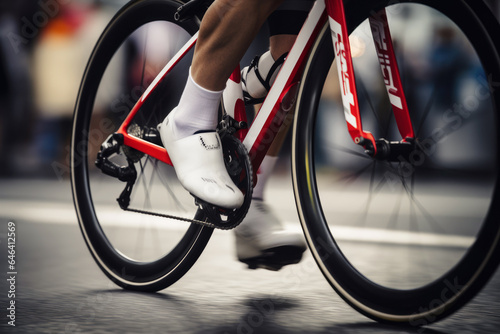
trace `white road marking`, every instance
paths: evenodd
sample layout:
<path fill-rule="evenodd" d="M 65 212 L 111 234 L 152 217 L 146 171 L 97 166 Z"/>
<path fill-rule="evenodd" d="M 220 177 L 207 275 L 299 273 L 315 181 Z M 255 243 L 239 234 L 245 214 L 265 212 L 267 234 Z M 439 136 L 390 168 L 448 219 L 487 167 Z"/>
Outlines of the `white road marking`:
<path fill-rule="evenodd" d="M 475 238 L 465 236 L 391 230 L 342 226 L 336 226 L 332 228 L 332 233 L 338 241 L 369 242 L 386 244 L 449 247 L 469 247 Z M 70 204 L 36 201 L 0 200 L 0 216 L 19 222 L 26 221 L 31 222 L 51 224 L 78 225 L 77 218 L 74 207 Z M 109 205 L 100 208 L 99 217 L 102 222 L 106 222 L 106 226 L 115 227 L 140 227 L 145 225 L 159 229 L 180 231 L 185 230 L 187 226 L 186 222 L 168 220 L 163 218 L 121 211 L 117 206 Z M 286 221 L 286 226 L 297 231 L 301 230 L 298 222 Z"/>

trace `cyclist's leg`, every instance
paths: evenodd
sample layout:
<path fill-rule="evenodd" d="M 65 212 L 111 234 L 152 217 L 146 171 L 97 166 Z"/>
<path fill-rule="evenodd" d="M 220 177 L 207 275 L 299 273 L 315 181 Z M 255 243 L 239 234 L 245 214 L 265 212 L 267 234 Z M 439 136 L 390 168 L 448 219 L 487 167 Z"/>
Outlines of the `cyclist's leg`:
<path fill-rule="evenodd" d="M 223 90 L 230 75 L 239 62 L 267 18 L 278 6 L 284 0 L 216 0 L 204 16 L 201 26 L 192 66 L 193 79 L 204 88 L 215 91 Z"/>
<path fill-rule="evenodd" d="M 284 61 L 285 57 L 292 47 L 299 32 L 308 15 L 314 0 L 285 0 L 281 6 L 269 16 L 268 23 L 270 38 L 270 50 L 259 56 L 255 57 L 251 65 L 243 69 L 242 73 L 243 87 L 246 103 L 260 103 L 266 95 Z"/>
<path fill-rule="evenodd" d="M 207 202 L 226 208 L 237 208 L 243 203 L 243 196 L 230 179 L 225 168 L 220 141 L 215 132 L 194 135 L 198 131 L 215 130 L 219 100 L 226 82 L 251 42 L 270 13 L 275 10 L 282 0 L 216 0 L 208 10 L 204 17 L 200 30 L 189 78 L 178 106 L 162 123 L 160 131 L 163 143 L 168 151 L 182 185 L 195 196 Z"/>
<path fill-rule="evenodd" d="M 278 58 L 285 53 L 289 52 L 299 32 L 302 27 L 315 0 L 285 0 L 283 4 L 274 12 L 269 16 L 268 23 L 270 34 L 270 49 L 274 59 Z"/>
<path fill-rule="evenodd" d="M 259 74 L 262 78 L 267 78 L 270 74 L 271 78 L 270 84 L 272 84 L 275 77 L 281 66 L 277 66 L 273 69 L 276 73 L 263 72 L 262 70 L 271 69 L 274 61 L 286 54 L 290 51 L 301 28 L 306 19 L 314 0 L 287 0 L 274 12 L 268 17 L 268 22 L 270 37 L 269 41 L 270 47 L 269 53 L 271 60 L 262 60 L 268 64 L 259 64 L 258 68 Z M 279 131 L 264 160 L 259 171 L 258 181 L 253 193 L 253 198 L 263 200 L 264 196 L 263 193 L 269 176 L 272 172 L 290 125 L 292 122 L 287 119 L 283 128 Z M 262 91 L 262 95 L 256 96 L 258 98 L 266 97 L 267 91 L 258 81 L 255 76 L 247 77 L 247 82 L 258 90 Z M 248 75 L 250 71 L 248 67 L 243 70 L 243 76 Z"/>
<path fill-rule="evenodd" d="M 265 200 L 264 192 L 278 158 L 279 153 L 285 139 L 291 121 L 287 118 L 285 125 L 279 132 L 262 163 L 258 171 L 257 183 L 254 189 L 252 203 L 245 219 L 235 230 L 237 258 L 241 261 L 248 264 L 250 268 L 263 268 L 276 270 L 285 265 L 299 262 L 306 247 L 302 234 L 297 230 L 287 229 L 273 212 Z M 271 15 L 268 21 L 270 33 L 270 50 L 253 62 L 258 62 L 258 66 L 244 69 L 242 75 L 246 80 L 247 88 L 255 88 L 251 93 L 259 92 L 258 98 L 265 97 L 269 88 L 262 85 L 253 71 L 259 71 L 259 75 L 271 85 L 281 65 L 277 63 L 283 60 L 283 55 L 289 52 L 295 41 L 296 37 L 306 18 L 312 2 L 307 0 L 287 0 L 280 8 Z"/>

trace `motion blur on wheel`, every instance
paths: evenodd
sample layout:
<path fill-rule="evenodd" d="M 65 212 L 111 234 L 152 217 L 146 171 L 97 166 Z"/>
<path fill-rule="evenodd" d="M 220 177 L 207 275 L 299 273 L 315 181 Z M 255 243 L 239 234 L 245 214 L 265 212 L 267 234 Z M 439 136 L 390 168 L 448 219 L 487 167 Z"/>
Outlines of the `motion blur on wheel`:
<path fill-rule="evenodd" d="M 471 7 L 464 1 L 404 1 L 394 5 L 389 1 L 361 1 L 355 6 L 346 5 L 347 19 L 355 28 L 350 36 L 363 129 L 372 132 L 376 140 L 401 141 L 385 86 L 367 17 L 385 7 L 415 136 L 410 152 L 392 157 L 371 157 L 349 137 L 344 115 L 329 29 L 325 29 L 324 36 L 311 57 L 302 90 L 300 113 L 295 123 L 294 174 L 297 195 L 303 194 L 298 204 L 307 239 L 326 278 L 345 300 L 360 312 L 380 321 L 426 324 L 451 314 L 473 296 L 485 283 L 498 264 L 498 240 L 499 236 L 497 187 L 498 179 L 499 125 L 498 121 L 499 93 L 495 86 L 500 77 L 497 37 L 484 33 L 494 17 L 480 14 L 481 3 Z M 323 67 L 330 68 L 330 73 L 321 72 Z M 321 97 L 317 99 L 315 91 L 322 91 Z"/>
<path fill-rule="evenodd" d="M 174 20 L 175 13 L 180 3 L 173 1 L 140 0 L 131 2 L 119 11 L 103 33 L 92 54 L 83 79 L 75 112 L 71 162 L 73 193 L 81 228 L 89 249 L 100 267 L 109 278 L 119 285 L 127 289 L 154 291 L 164 288 L 178 280 L 194 263 L 210 238 L 213 229 L 189 223 L 191 219 L 203 219 L 191 195 L 185 191 L 178 181 L 173 167 L 125 145 L 119 136 L 114 134 L 139 99 L 161 70 L 198 29 L 199 21 L 194 17 L 181 23 Z M 150 96 L 134 118 L 127 130 L 131 135 L 161 147 L 157 126 L 178 103 L 183 86 L 178 83 L 186 81 L 192 57 L 192 50 L 177 65 Z"/>

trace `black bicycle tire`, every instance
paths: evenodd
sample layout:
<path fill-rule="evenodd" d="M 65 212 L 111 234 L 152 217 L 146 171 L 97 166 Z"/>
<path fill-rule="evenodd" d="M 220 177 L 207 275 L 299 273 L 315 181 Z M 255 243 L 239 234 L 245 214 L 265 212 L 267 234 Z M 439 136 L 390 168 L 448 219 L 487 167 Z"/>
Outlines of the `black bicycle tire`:
<path fill-rule="evenodd" d="M 93 51 L 85 71 L 79 92 L 74 114 L 70 167 L 73 198 L 81 231 L 89 250 L 97 264 L 107 277 L 120 286 L 126 289 L 142 291 L 157 291 L 165 288 L 174 283 L 186 273 L 198 259 L 212 235 L 214 229 L 191 224 L 183 237 L 171 251 L 163 257 L 155 261 L 147 262 L 135 262 L 126 258 L 116 251 L 108 240 L 101 227 L 95 213 L 89 182 L 88 167 L 88 157 L 80 152 L 86 152 L 86 145 L 85 134 L 88 130 L 95 97 L 100 80 L 109 61 L 124 39 L 132 33 L 139 26 L 157 20 L 165 20 L 178 24 L 192 34 L 198 30 L 199 21 L 195 19 L 179 23 L 174 20 L 174 13 L 181 3 L 170 0 L 137 0 L 129 3 L 116 14 L 102 34 Z M 194 219 L 203 219 L 198 216 Z"/>
<path fill-rule="evenodd" d="M 330 65 L 333 57 L 332 52 L 327 50 L 332 41 L 327 24 L 321 36 L 317 40 L 306 66 L 298 97 L 297 110 L 293 128 L 292 173 L 296 202 L 301 222 L 307 241 L 315 259 L 326 279 L 337 293 L 352 307 L 369 318 L 385 323 L 421 326 L 440 320 L 454 313 L 474 297 L 484 286 L 496 270 L 500 261 L 500 226 L 496 218 L 500 213 L 500 205 L 499 180 L 497 179 L 487 220 L 470 250 L 458 264 L 439 279 L 424 287 L 410 290 L 392 290 L 373 283 L 358 272 L 343 255 L 327 227 L 318 193 L 315 177 L 313 147 L 315 118 L 324 81 L 327 74 L 324 67 Z M 412 0 L 399 2 L 419 3 L 438 9 L 450 18 L 461 28 L 465 27 L 469 36 L 483 36 L 476 41 L 474 46 L 480 50 L 481 58 L 492 82 L 500 82 L 500 38 L 493 33 L 500 31 L 498 22 L 482 1 L 443 1 Z M 346 13 L 349 31 L 353 31 L 372 11 L 393 3 L 393 1 L 368 1 L 346 1 Z M 452 296 L 432 307 L 434 301 L 442 299 L 442 292 L 448 289 L 446 282 L 456 283 L 462 288 L 454 290 Z M 500 107 L 500 91 L 492 89 L 492 99 L 495 104 L 497 114 Z M 496 159 L 500 156 L 499 148 L 500 139 L 497 135 Z M 500 129 L 497 116 L 496 128 Z"/>

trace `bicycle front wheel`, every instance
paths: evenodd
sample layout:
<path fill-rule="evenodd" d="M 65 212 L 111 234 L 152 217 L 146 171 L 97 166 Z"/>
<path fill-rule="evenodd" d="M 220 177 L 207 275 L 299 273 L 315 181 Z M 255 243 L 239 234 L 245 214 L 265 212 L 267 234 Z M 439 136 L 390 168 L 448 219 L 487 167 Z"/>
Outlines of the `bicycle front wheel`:
<path fill-rule="evenodd" d="M 498 23 L 482 1 L 431 0 L 408 1 L 346 1 L 346 14 L 350 32 L 359 101 L 364 129 L 373 133 L 376 139 L 401 140 L 387 96 L 367 18 L 385 7 L 418 145 L 410 157 L 391 162 L 369 158 L 360 146 L 354 144 L 348 134 L 341 101 L 329 27 L 325 26 L 310 55 L 301 85 L 293 134 L 292 171 L 298 210 L 309 246 L 326 279 L 345 301 L 361 313 L 378 321 L 422 326 L 441 319 L 453 313 L 475 296 L 496 270 L 500 257 L 500 224 L 499 170 L 500 128 L 499 120 L 500 92 L 497 86 L 500 79 Z"/>
<path fill-rule="evenodd" d="M 109 135 L 116 132 L 128 113 L 157 74 L 198 29 L 198 20 L 190 20 L 180 23 L 173 19 L 180 2 L 165 0 L 139 0 L 130 2 L 116 14 L 103 33 L 94 49 L 85 72 L 75 109 L 71 150 L 71 178 L 74 201 L 82 233 L 92 255 L 103 272 L 114 282 L 123 288 L 145 291 L 157 291 L 174 283 L 190 269 L 205 247 L 212 233 L 212 229 L 176 220 L 122 210 L 116 200 L 125 189 L 127 184 L 98 170 L 95 165 L 97 154 Z M 137 172 L 137 178 L 131 192 L 129 208 L 165 215 L 202 220 L 192 198 L 181 186 L 172 167 L 130 148 L 122 147 L 118 153 L 108 158 L 118 165 L 125 166 L 132 162 Z M 143 137 L 148 129 L 155 128 L 178 102 L 192 58 L 191 54 L 180 61 L 143 106 L 128 129 L 135 136 Z"/>

